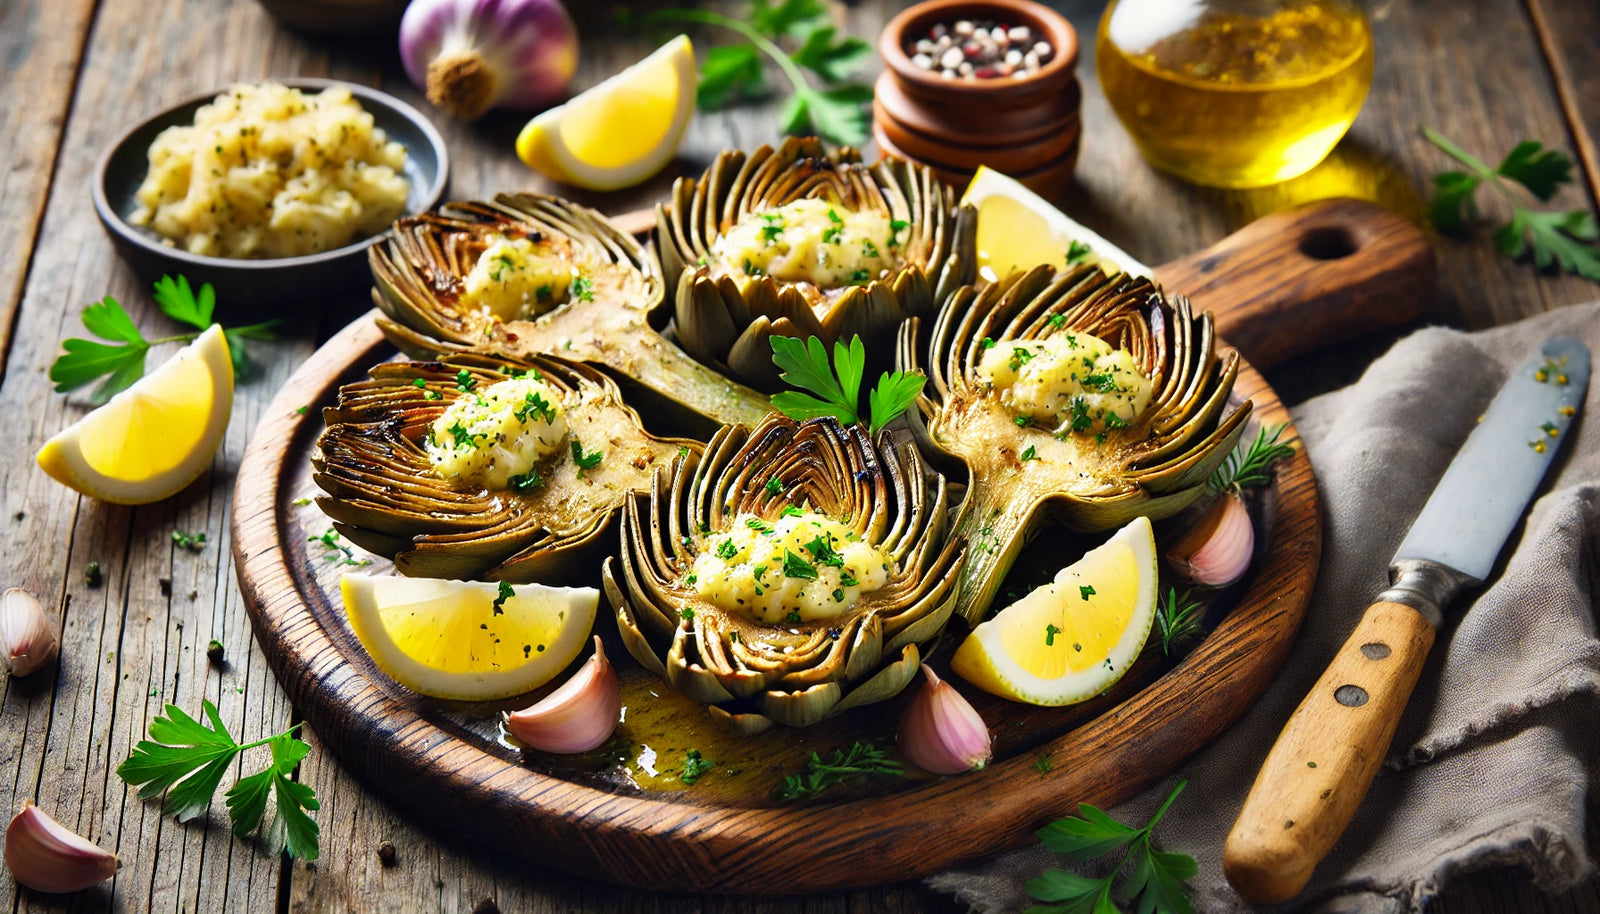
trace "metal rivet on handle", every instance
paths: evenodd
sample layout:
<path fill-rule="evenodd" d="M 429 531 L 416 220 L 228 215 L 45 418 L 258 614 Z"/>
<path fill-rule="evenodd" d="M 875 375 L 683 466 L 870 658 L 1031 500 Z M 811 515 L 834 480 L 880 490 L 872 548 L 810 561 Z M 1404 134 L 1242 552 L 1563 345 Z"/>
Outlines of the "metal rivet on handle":
<path fill-rule="evenodd" d="M 1361 646 L 1360 650 L 1368 659 L 1375 660 L 1381 660 L 1385 659 L 1391 655 L 1391 649 L 1388 645 L 1381 642 L 1371 642 Z"/>
<path fill-rule="evenodd" d="M 1335 697 L 1338 702 L 1349 707 L 1356 707 L 1365 704 L 1368 700 L 1368 694 L 1366 690 L 1356 685 L 1347 684 L 1340 687 L 1335 691 Z"/>

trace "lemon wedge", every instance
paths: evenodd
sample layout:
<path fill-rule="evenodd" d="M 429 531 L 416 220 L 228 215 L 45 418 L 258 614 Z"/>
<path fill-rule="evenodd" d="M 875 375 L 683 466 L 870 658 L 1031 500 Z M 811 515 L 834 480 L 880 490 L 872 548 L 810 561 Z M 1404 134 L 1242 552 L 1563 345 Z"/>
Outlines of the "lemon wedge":
<path fill-rule="evenodd" d="M 1150 270 L 1110 242 L 1070 218 L 1043 198 L 1009 176 L 985 166 L 979 167 L 959 202 L 973 205 L 978 211 L 976 233 L 979 273 L 987 282 L 994 282 L 1014 271 L 1029 269 L 1038 264 L 1050 264 L 1062 270 L 1073 256 L 1073 242 L 1088 246 L 1087 256 L 1080 254 L 1079 262 L 1099 262 L 1103 267 L 1147 276 Z"/>
<path fill-rule="evenodd" d="M 233 372 L 228 347 L 220 326 L 213 325 L 161 366 L 47 441 L 37 455 L 37 462 L 50 476 L 83 494 L 120 504 L 145 504 L 162 500 L 183 490 L 206 469 L 218 449 L 230 417 L 233 394 Z"/>
<path fill-rule="evenodd" d="M 358 574 L 345 574 L 341 586 L 346 613 L 356 635 L 381 670 L 409 690 L 433 697 L 469 701 L 496 700 L 521 695 L 548 682 L 576 658 L 587 641 L 595 620 L 599 594 L 595 588 L 552 587 L 538 584 L 508 585 L 509 595 L 500 600 L 501 585 L 490 583 Z"/>
<path fill-rule="evenodd" d="M 694 109 L 696 81 L 693 48 L 687 36 L 679 35 L 642 60 L 557 107 L 545 111 L 528 122 L 516 141 L 517 154 L 524 163 L 555 180 L 591 190 L 611 190 L 638 184 L 660 171 L 676 152 Z"/>
<path fill-rule="evenodd" d="M 1104 543 L 1058 573 L 1052 583 L 1039 587 L 977 627 L 958 648 L 951 661 L 955 672 L 976 686 L 1004 698 L 1042 706 L 1070 705 L 1101 693 L 1122 677 L 1141 651 L 1152 628 L 1157 602 L 1156 552 L 1150 520 L 1140 516 Z"/>

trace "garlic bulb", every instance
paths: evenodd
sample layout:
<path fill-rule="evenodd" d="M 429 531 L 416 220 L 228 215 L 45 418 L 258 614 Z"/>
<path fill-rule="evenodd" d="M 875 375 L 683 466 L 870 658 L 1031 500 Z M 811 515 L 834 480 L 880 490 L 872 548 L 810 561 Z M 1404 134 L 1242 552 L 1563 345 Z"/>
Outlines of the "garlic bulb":
<path fill-rule="evenodd" d="M 11 674 L 15 676 L 25 676 L 37 670 L 56 656 L 59 645 L 54 625 L 37 599 L 30 593 L 19 588 L 10 588 L 0 595 L 0 646 Z"/>
<path fill-rule="evenodd" d="M 61 893 L 77 891 L 97 884 L 113 876 L 120 865 L 116 856 L 71 831 L 44 813 L 30 802 L 26 802 L 8 826 L 4 850 L 5 863 L 18 883 L 41 892 Z"/>
<path fill-rule="evenodd" d="M 618 724 L 621 712 L 620 686 L 616 672 L 605 656 L 600 636 L 594 636 L 595 653 L 570 679 L 531 707 L 505 715 L 505 728 L 525 746 L 545 752 L 565 754 L 585 752 L 596 748 L 607 741 Z"/>
<path fill-rule="evenodd" d="M 577 67 L 578 47 L 575 27 L 559 0 L 414 0 L 406 10 L 400 25 L 399 44 L 402 61 L 410 80 L 425 92 L 429 101 L 455 116 L 472 121 L 496 106 L 525 110 L 547 106 L 560 98 Z"/>
<path fill-rule="evenodd" d="M 981 717 L 965 698 L 940 678 L 924 663 L 922 669 L 928 681 L 926 686 L 915 696 L 902 718 L 897 735 L 897 742 L 902 752 L 919 767 L 936 774 L 954 774 L 983 768 L 993 756 L 989 731 Z"/>
<path fill-rule="evenodd" d="M 1230 491 L 1219 496 L 1195 525 L 1168 551 L 1167 558 L 1181 575 L 1198 584 L 1222 587 L 1240 578 L 1248 568 L 1254 549 L 1254 530 L 1248 510 L 1239 495 Z"/>

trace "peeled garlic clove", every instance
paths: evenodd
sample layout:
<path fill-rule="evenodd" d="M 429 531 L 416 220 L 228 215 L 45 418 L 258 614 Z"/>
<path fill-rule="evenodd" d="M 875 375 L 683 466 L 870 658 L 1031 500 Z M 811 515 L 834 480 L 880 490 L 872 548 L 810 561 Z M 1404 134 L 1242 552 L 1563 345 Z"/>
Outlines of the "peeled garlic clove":
<path fill-rule="evenodd" d="M 116 856 L 71 831 L 44 813 L 30 802 L 26 802 L 8 826 L 4 850 L 5 863 L 18 883 L 40 892 L 60 893 L 77 891 L 97 884 L 113 876 L 120 865 Z"/>
<path fill-rule="evenodd" d="M 1248 510 L 1237 493 L 1226 492 L 1215 501 L 1197 523 L 1168 551 L 1167 558 L 1179 573 L 1197 584 L 1219 586 L 1231 583 L 1241 577 L 1248 568 L 1254 549 L 1254 531 Z"/>
<path fill-rule="evenodd" d="M 919 767 L 936 774 L 954 774 L 984 768 L 993 755 L 989 731 L 981 717 L 965 698 L 951 685 L 941 679 L 924 663 L 921 668 L 929 682 L 914 698 L 900 722 L 897 739 L 901 751 Z"/>
<path fill-rule="evenodd" d="M 15 676 L 25 676 L 35 671 L 57 655 L 59 645 L 54 626 L 38 600 L 30 593 L 19 588 L 10 588 L 0 595 L 0 646 L 11 674 Z"/>
<path fill-rule="evenodd" d="M 621 712 L 620 686 L 616 672 L 605 656 L 600 637 L 594 636 L 595 653 L 570 679 L 544 698 L 528 708 L 508 714 L 505 718 L 506 729 L 525 746 L 545 752 L 565 754 L 585 752 L 596 748 L 607 741 L 618 724 Z"/>

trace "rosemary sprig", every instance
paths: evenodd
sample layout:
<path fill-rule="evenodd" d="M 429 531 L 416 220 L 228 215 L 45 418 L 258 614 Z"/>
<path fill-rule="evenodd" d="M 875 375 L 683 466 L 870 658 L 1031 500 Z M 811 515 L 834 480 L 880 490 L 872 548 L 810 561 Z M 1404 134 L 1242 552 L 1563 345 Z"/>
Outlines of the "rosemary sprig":
<path fill-rule="evenodd" d="M 812 753 L 804 773 L 785 777 L 782 787 L 776 792 L 777 799 L 784 802 L 813 799 L 833 787 L 849 779 L 862 776 L 899 776 L 904 773 L 901 764 L 889 757 L 887 751 L 877 749 L 871 741 L 857 741 L 847 750 L 835 750 L 829 760 L 824 761 L 816 752 Z"/>
<path fill-rule="evenodd" d="M 1200 601 L 1191 599 L 1191 591 L 1187 590 L 1180 595 L 1175 588 L 1169 588 L 1167 594 L 1158 602 L 1156 620 L 1164 655 L 1171 656 L 1173 647 L 1202 634 L 1201 615 L 1203 605 Z"/>
<path fill-rule="evenodd" d="M 1272 427 L 1260 429 L 1256 438 L 1242 453 L 1237 449 L 1228 456 L 1212 477 L 1209 483 L 1211 488 L 1219 493 L 1229 491 L 1240 494 L 1243 489 L 1257 487 L 1267 484 L 1271 478 L 1267 472 L 1273 463 L 1292 455 L 1296 451 L 1292 445 L 1279 443 L 1279 439 L 1286 428 L 1286 422 Z"/>

